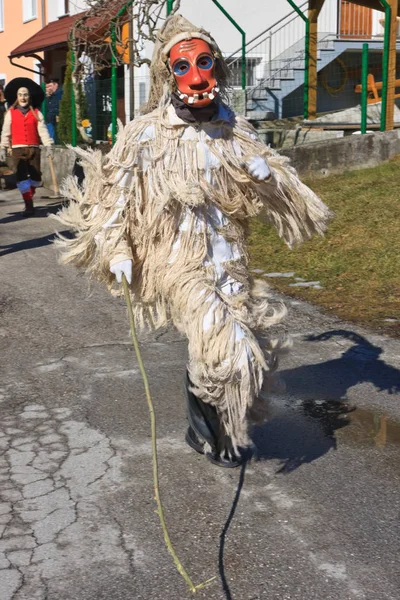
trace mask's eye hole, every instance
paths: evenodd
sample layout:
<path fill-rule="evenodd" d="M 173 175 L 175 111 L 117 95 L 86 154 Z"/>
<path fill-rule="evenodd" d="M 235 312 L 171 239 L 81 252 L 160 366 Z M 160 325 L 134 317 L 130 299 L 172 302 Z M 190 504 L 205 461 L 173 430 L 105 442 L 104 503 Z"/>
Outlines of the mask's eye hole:
<path fill-rule="evenodd" d="M 201 69 L 203 69 L 208 70 L 212 68 L 214 64 L 213 58 L 211 56 L 205 55 L 200 57 L 197 61 L 197 66 Z"/>
<path fill-rule="evenodd" d="M 181 75 L 185 75 L 188 71 L 190 67 L 189 61 L 185 60 L 179 60 L 174 64 L 173 69 L 174 74 L 179 76 Z"/>

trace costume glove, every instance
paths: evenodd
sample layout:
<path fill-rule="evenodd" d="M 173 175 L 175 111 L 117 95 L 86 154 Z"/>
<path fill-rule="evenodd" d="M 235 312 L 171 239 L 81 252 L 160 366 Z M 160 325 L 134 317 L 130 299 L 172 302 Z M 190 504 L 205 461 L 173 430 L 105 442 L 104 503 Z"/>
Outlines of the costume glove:
<path fill-rule="evenodd" d="M 46 146 L 46 154 L 47 158 L 53 158 L 54 156 L 54 150 L 53 145 L 48 145 L 50 146 Z"/>
<path fill-rule="evenodd" d="M 260 181 L 264 181 L 269 179 L 271 175 L 271 172 L 268 165 L 264 159 L 260 156 L 256 155 L 246 162 L 246 167 L 250 175 L 256 179 Z"/>
<path fill-rule="evenodd" d="M 110 271 L 115 275 L 118 283 L 122 283 L 122 275 L 125 275 L 128 283 L 131 284 L 132 280 L 132 260 L 124 260 L 115 264 L 110 267 Z"/>
<path fill-rule="evenodd" d="M 5 163 L 7 159 L 7 151 L 4 147 L 0 149 L 0 162 Z"/>

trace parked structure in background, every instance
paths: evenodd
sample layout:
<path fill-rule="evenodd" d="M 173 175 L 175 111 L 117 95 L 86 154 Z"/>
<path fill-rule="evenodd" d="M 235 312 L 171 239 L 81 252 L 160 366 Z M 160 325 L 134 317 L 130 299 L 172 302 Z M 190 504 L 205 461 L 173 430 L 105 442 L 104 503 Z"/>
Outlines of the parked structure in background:
<path fill-rule="evenodd" d="M 248 117 L 255 119 L 265 117 L 269 111 L 280 117 L 291 117 L 303 114 L 306 59 L 306 26 L 300 12 L 309 18 L 310 34 L 310 55 L 315 51 L 315 60 L 310 56 L 310 71 L 308 83 L 311 97 L 310 118 L 314 117 L 316 112 L 325 112 L 347 108 L 357 105 L 361 100 L 354 87 L 361 82 L 362 47 L 365 42 L 369 44 L 371 68 L 376 79 L 382 81 L 382 67 L 385 27 L 384 0 L 361 0 L 357 3 L 340 0 L 307 0 L 295 4 L 299 11 L 293 10 L 247 43 L 246 56 L 248 77 L 245 109 Z M 235 74 L 235 83 L 239 88 L 240 77 L 241 49 L 238 48 L 232 55 L 231 67 Z M 398 6 L 396 0 L 393 4 L 393 25 L 398 35 Z M 370 7 L 375 5 L 380 11 Z M 400 49 L 399 39 L 397 54 Z M 370 6 L 359 6 L 364 3 Z"/>
<path fill-rule="evenodd" d="M 223 54 L 229 58 L 233 74 L 234 90 L 232 100 L 236 110 L 254 120 L 261 119 L 303 116 L 314 118 L 317 114 L 353 107 L 360 103 L 362 44 L 369 43 L 369 74 L 373 76 L 380 94 L 384 97 L 387 89 L 391 90 L 387 105 L 389 122 L 393 121 L 393 107 L 395 99 L 393 84 L 396 78 L 396 62 L 400 44 L 396 45 L 398 30 L 399 0 L 282 0 L 276 3 L 254 0 L 244 12 L 242 0 L 205 0 L 202 4 L 191 0 L 180 0 L 180 12 L 189 19 L 199 23 L 213 34 L 218 33 Z M 0 46 L 6 49 L 0 58 L 0 81 L 9 77 L 22 73 L 10 64 L 5 55 L 8 51 L 13 64 L 28 65 L 63 81 L 66 67 L 66 56 L 71 28 L 87 9 L 89 0 L 16 0 L 11 20 L 10 3 L 0 0 Z M 90 116 L 95 139 L 106 139 L 114 108 L 119 119 L 126 123 L 137 114 L 147 99 L 150 80 L 147 65 L 133 68 L 126 64 L 117 68 L 117 99 L 113 103 L 111 96 L 111 70 L 106 68 L 101 75 L 94 76 L 87 88 L 89 103 L 94 107 Z M 391 44 L 389 88 L 384 82 L 383 57 L 385 25 L 385 6 L 392 15 L 387 42 Z M 143 57 L 151 58 L 152 44 L 143 44 Z M 242 46 L 240 30 L 246 33 L 245 60 Z M 243 62 L 245 67 L 246 91 L 241 90 L 243 79 Z M 20 30 L 23 41 L 17 46 L 15 35 Z M 29 11 L 39 16 L 24 21 Z M 119 6 L 118 0 L 110 0 L 110 6 Z M 306 50 L 306 38 L 310 41 L 308 54 Z M 39 81 L 39 75 L 32 73 L 32 77 Z M 170 0 L 168 6 L 174 6 L 174 0 Z"/>

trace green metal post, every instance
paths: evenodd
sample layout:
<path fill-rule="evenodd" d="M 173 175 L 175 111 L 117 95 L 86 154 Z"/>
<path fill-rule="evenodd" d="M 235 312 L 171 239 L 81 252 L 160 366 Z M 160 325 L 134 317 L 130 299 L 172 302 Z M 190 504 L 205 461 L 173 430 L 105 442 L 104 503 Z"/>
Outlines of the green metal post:
<path fill-rule="evenodd" d="M 309 95 L 309 64 L 310 28 L 310 21 L 294 2 L 294 0 L 286 0 L 295 11 L 303 20 L 305 23 L 305 62 L 304 85 L 304 119 L 308 119 L 309 113 L 308 107 Z"/>
<path fill-rule="evenodd" d="M 112 64 L 111 83 L 111 87 L 112 121 L 112 145 L 114 145 L 116 137 L 117 129 L 117 75 L 116 52 L 116 27 L 114 22 L 112 26 L 111 36 L 112 44 Z"/>
<path fill-rule="evenodd" d="M 387 102 L 388 96 L 388 86 L 389 64 L 390 42 L 391 16 L 391 7 L 387 1 L 388 0 L 379 0 L 380 4 L 385 10 L 385 22 L 384 43 L 384 47 L 382 69 L 383 72 L 382 77 L 382 100 L 381 119 L 380 130 L 385 132 L 386 128 Z"/>
<path fill-rule="evenodd" d="M 42 109 L 41 111 L 44 117 L 45 121 L 46 121 L 47 108 L 46 95 L 46 84 L 44 80 L 41 84 L 42 89 L 44 93 L 44 99 L 41 108 Z"/>
<path fill-rule="evenodd" d="M 76 116 L 76 108 L 74 90 L 74 86 L 71 80 L 71 111 L 72 119 L 71 142 L 71 146 L 76 147 L 77 145 L 77 139 Z M 75 65 L 75 56 L 73 50 L 71 53 L 71 68 L 73 73 Z"/>
<path fill-rule="evenodd" d="M 361 133 L 365 135 L 367 128 L 367 112 L 368 88 L 367 90 L 368 82 L 368 57 L 369 45 L 366 43 L 363 44 L 362 61 L 362 71 L 361 84 L 362 88 L 361 105 Z"/>
<path fill-rule="evenodd" d="M 170 15 L 172 11 L 173 7 L 174 0 L 167 0 L 167 15 Z"/>
<path fill-rule="evenodd" d="M 242 38 L 242 76 L 241 78 L 242 90 L 246 90 L 246 34 L 245 32 L 232 17 L 222 6 L 217 0 L 212 0 L 213 2 L 221 11 L 235 27 L 241 34 Z"/>

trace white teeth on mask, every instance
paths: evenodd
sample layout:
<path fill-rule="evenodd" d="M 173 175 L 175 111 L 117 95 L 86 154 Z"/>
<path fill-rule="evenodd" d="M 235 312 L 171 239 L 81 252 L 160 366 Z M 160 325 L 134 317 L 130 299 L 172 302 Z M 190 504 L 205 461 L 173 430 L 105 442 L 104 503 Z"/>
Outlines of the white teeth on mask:
<path fill-rule="evenodd" d="M 209 99 L 213 100 L 215 97 L 216 96 L 212 93 L 209 93 L 208 96 Z"/>
<path fill-rule="evenodd" d="M 188 97 L 188 104 L 193 104 L 194 102 L 194 97 Z"/>
<path fill-rule="evenodd" d="M 216 93 L 219 93 L 220 89 L 219 87 L 215 87 L 214 90 Z"/>
<path fill-rule="evenodd" d="M 194 96 L 194 101 L 198 101 L 199 99 L 199 94 L 194 94 L 193 98 Z"/>
<path fill-rule="evenodd" d="M 183 100 L 185 96 L 185 94 L 181 93 L 179 93 L 179 98 Z"/>
<path fill-rule="evenodd" d="M 209 97 L 209 93 L 205 92 L 204 94 L 203 92 L 203 99 L 207 99 Z"/>

